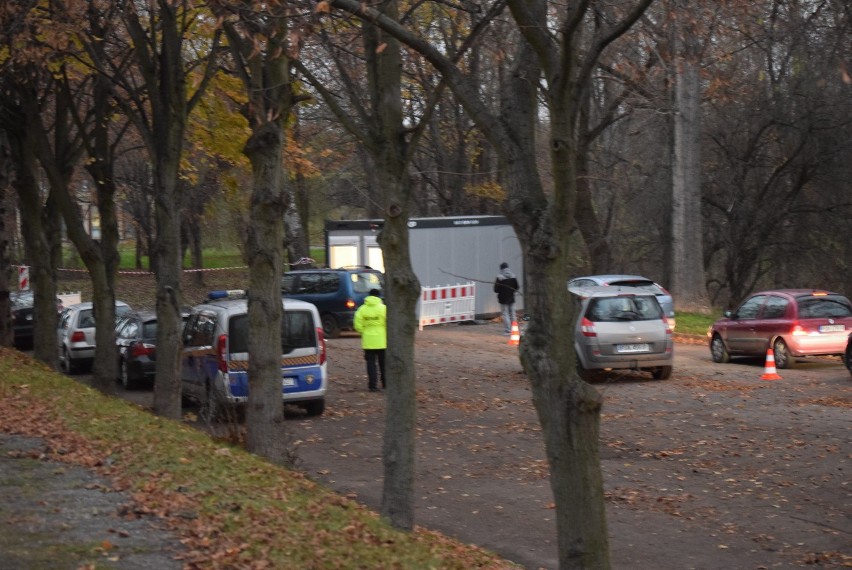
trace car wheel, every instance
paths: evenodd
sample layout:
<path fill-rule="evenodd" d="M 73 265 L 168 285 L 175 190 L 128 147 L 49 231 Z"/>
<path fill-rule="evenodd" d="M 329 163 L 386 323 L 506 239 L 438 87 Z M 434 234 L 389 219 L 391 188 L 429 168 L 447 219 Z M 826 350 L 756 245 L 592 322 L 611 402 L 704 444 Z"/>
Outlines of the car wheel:
<path fill-rule="evenodd" d="M 77 372 L 77 367 L 73 362 L 67 349 L 63 349 L 63 355 L 61 365 L 62 369 L 66 374 L 71 375 Z"/>
<path fill-rule="evenodd" d="M 123 387 L 127 390 L 131 390 L 136 388 L 135 382 L 131 379 L 128 372 L 127 363 L 125 359 L 122 359 L 119 366 L 120 374 L 120 380 Z"/>
<path fill-rule="evenodd" d="M 323 414 L 325 407 L 325 399 L 319 399 L 317 400 L 312 400 L 304 403 L 303 405 L 304 409 L 308 416 L 318 416 Z"/>
<path fill-rule="evenodd" d="M 216 423 L 220 418 L 222 414 L 222 406 L 219 398 L 213 390 L 208 386 L 205 399 L 201 404 L 199 414 L 204 421 L 209 424 Z"/>
<path fill-rule="evenodd" d="M 730 356 L 725 346 L 724 342 L 719 335 L 714 335 L 712 339 L 710 348 L 711 350 L 712 360 L 717 363 L 728 363 L 730 360 Z"/>
<path fill-rule="evenodd" d="M 579 377 L 584 381 L 591 383 L 597 379 L 599 375 L 597 371 L 593 370 L 586 369 L 582 364 L 581 360 L 577 356 L 576 363 L 576 370 Z"/>
<path fill-rule="evenodd" d="M 777 339 L 773 345 L 773 349 L 775 364 L 778 369 L 789 369 L 794 367 L 795 360 L 790 353 L 789 349 L 785 342 L 781 339 Z"/>
<path fill-rule="evenodd" d="M 652 376 L 654 379 L 661 380 L 670 379 L 672 372 L 672 366 L 663 366 L 655 368 L 652 372 Z"/>
<path fill-rule="evenodd" d="M 851 337 L 847 344 L 847 348 L 846 348 L 844 361 L 847 368 L 852 376 L 852 337 Z"/>
<path fill-rule="evenodd" d="M 340 335 L 340 327 L 338 321 L 333 315 L 325 314 L 321 316 L 323 330 L 326 338 L 338 338 Z"/>

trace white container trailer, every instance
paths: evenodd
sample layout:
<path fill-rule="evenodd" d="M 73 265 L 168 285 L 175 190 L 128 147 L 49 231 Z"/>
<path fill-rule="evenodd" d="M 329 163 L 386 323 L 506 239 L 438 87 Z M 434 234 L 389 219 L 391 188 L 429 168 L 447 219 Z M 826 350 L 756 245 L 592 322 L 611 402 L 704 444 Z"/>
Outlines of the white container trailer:
<path fill-rule="evenodd" d="M 522 256 L 520 244 L 510 223 L 504 216 L 459 216 L 455 217 L 413 218 L 408 222 L 411 261 L 414 272 L 423 287 L 436 287 L 474 282 L 476 286 L 476 316 L 481 317 L 492 316 L 501 312 L 492 288 L 502 262 L 506 261 L 518 277 L 521 291 L 524 291 Z M 377 241 L 384 220 L 330 220 L 325 222 L 326 256 L 329 267 L 365 265 L 385 272 L 380 246 Z M 516 295 L 516 309 L 523 309 L 523 295 Z"/>

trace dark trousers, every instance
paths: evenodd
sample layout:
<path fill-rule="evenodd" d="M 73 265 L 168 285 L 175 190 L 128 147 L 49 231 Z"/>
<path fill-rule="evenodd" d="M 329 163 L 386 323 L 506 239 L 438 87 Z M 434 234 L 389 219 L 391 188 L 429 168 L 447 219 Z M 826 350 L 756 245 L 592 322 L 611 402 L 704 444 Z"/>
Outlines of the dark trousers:
<path fill-rule="evenodd" d="M 378 372 L 380 372 L 382 388 L 386 387 L 385 360 L 385 349 L 364 349 L 364 355 L 366 362 L 369 389 L 378 389 L 377 368 L 378 363 Z"/>

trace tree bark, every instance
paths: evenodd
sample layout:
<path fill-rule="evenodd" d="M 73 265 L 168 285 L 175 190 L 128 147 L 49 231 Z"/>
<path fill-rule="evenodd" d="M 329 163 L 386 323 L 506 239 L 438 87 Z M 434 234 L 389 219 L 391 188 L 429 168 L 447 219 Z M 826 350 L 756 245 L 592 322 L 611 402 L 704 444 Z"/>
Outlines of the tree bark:
<path fill-rule="evenodd" d="M 694 27 L 689 25 L 680 26 L 677 41 L 681 54 L 675 65 L 675 96 L 672 201 L 672 293 L 678 310 L 705 312 L 711 309 L 704 280 L 702 219 L 701 210 L 701 165 L 700 140 L 701 128 L 700 113 L 701 89 L 697 58 L 697 51 Z M 690 14 L 686 2 L 680 2 L 681 14 Z"/>

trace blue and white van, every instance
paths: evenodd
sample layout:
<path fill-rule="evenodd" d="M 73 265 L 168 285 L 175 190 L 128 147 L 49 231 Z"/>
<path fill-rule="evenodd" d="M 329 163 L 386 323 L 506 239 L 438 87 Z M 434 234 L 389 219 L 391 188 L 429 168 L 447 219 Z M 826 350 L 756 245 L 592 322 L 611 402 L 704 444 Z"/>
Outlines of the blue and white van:
<path fill-rule="evenodd" d="M 248 376 L 248 301 L 243 291 L 221 291 L 210 293 L 208 300 L 192 309 L 184 327 L 181 360 L 182 397 L 200 402 L 203 415 L 210 419 L 247 402 L 249 389 Z M 319 314 L 315 306 L 303 301 L 282 299 L 284 309 L 281 324 L 282 346 L 281 351 L 282 401 L 287 404 L 295 404 L 305 409 L 308 415 L 321 415 L 324 410 L 328 379 L 326 345 Z"/>

